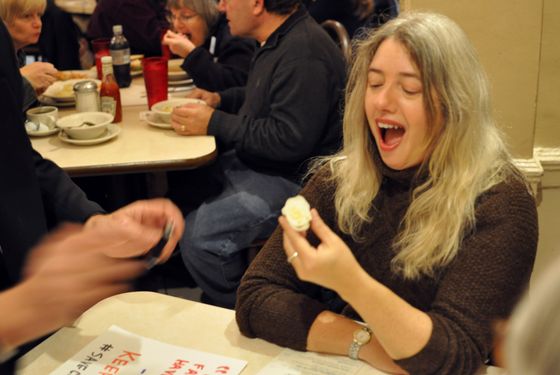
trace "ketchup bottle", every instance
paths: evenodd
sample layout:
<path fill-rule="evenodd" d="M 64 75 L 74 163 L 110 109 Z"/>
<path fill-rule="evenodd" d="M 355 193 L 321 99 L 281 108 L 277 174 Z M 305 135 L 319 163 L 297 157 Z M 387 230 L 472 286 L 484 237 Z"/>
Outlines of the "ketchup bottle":
<path fill-rule="evenodd" d="M 122 119 L 122 110 L 120 94 L 120 90 L 113 73 L 112 58 L 111 56 L 104 56 L 101 58 L 103 79 L 101 84 L 100 93 L 100 103 L 101 111 L 109 113 L 114 116 L 113 123 L 119 123 Z"/>

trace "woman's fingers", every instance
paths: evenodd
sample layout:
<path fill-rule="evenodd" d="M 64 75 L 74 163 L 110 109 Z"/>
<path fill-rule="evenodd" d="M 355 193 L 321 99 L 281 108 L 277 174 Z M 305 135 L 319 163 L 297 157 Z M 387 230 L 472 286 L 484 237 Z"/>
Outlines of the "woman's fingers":
<path fill-rule="evenodd" d="M 309 243 L 305 237 L 299 232 L 292 228 L 285 217 L 281 216 L 279 219 L 279 222 L 284 232 L 284 250 L 287 257 L 292 256 L 294 252 L 298 251 L 298 257 L 301 257 L 302 259 L 306 259 L 311 256 L 315 250 Z"/>
<path fill-rule="evenodd" d="M 325 223 L 320 216 L 316 209 L 312 209 L 311 212 L 312 217 L 311 224 L 311 229 L 323 244 L 329 245 L 333 244 L 338 238 L 338 237 Z"/>

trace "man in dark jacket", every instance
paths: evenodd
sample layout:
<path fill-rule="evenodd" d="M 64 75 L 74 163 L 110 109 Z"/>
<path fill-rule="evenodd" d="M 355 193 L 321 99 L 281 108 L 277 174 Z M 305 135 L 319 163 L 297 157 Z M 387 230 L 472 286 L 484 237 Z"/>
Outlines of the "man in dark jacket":
<path fill-rule="evenodd" d="M 277 225 L 277 218 L 286 199 L 297 193 L 310 158 L 330 154 L 338 149 L 341 139 L 339 103 L 345 80 L 345 64 L 341 51 L 323 30 L 308 14 L 298 0 L 258 0 L 251 2 L 240 0 L 221 1 L 221 7 L 226 13 L 232 35 L 255 38 L 262 46 L 253 59 L 246 87 L 234 88 L 215 93 L 199 90 L 192 95 L 206 101 L 209 105 L 191 105 L 175 109 L 172 115 L 172 124 L 176 132 L 183 135 L 208 134 L 215 136 L 221 152 L 218 162 L 224 182 L 224 187 L 220 194 L 204 202 L 198 209 L 187 216 L 186 231 L 181 241 L 183 259 L 190 273 L 203 290 L 208 301 L 226 307 L 234 307 L 236 289 L 247 266 L 246 255 L 243 251 L 257 238 L 267 237 Z"/>

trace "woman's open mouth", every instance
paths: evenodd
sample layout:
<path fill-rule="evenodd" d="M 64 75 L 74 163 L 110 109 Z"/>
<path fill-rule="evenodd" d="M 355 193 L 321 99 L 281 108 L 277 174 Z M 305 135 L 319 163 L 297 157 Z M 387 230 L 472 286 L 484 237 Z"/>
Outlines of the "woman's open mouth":
<path fill-rule="evenodd" d="M 406 131 L 404 127 L 399 124 L 395 122 L 384 120 L 380 120 L 376 122 L 380 132 L 381 147 L 388 150 L 393 149 L 399 145 L 403 138 Z"/>

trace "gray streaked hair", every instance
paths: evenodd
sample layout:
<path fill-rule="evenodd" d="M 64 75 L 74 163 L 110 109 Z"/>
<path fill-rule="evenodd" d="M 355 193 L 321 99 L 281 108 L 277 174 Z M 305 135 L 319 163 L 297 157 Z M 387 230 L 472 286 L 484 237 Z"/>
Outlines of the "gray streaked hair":
<path fill-rule="evenodd" d="M 174 9 L 189 8 L 203 18 L 209 29 L 210 29 L 218 22 L 220 14 L 218 10 L 216 0 L 167 0 L 167 9 Z"/>

